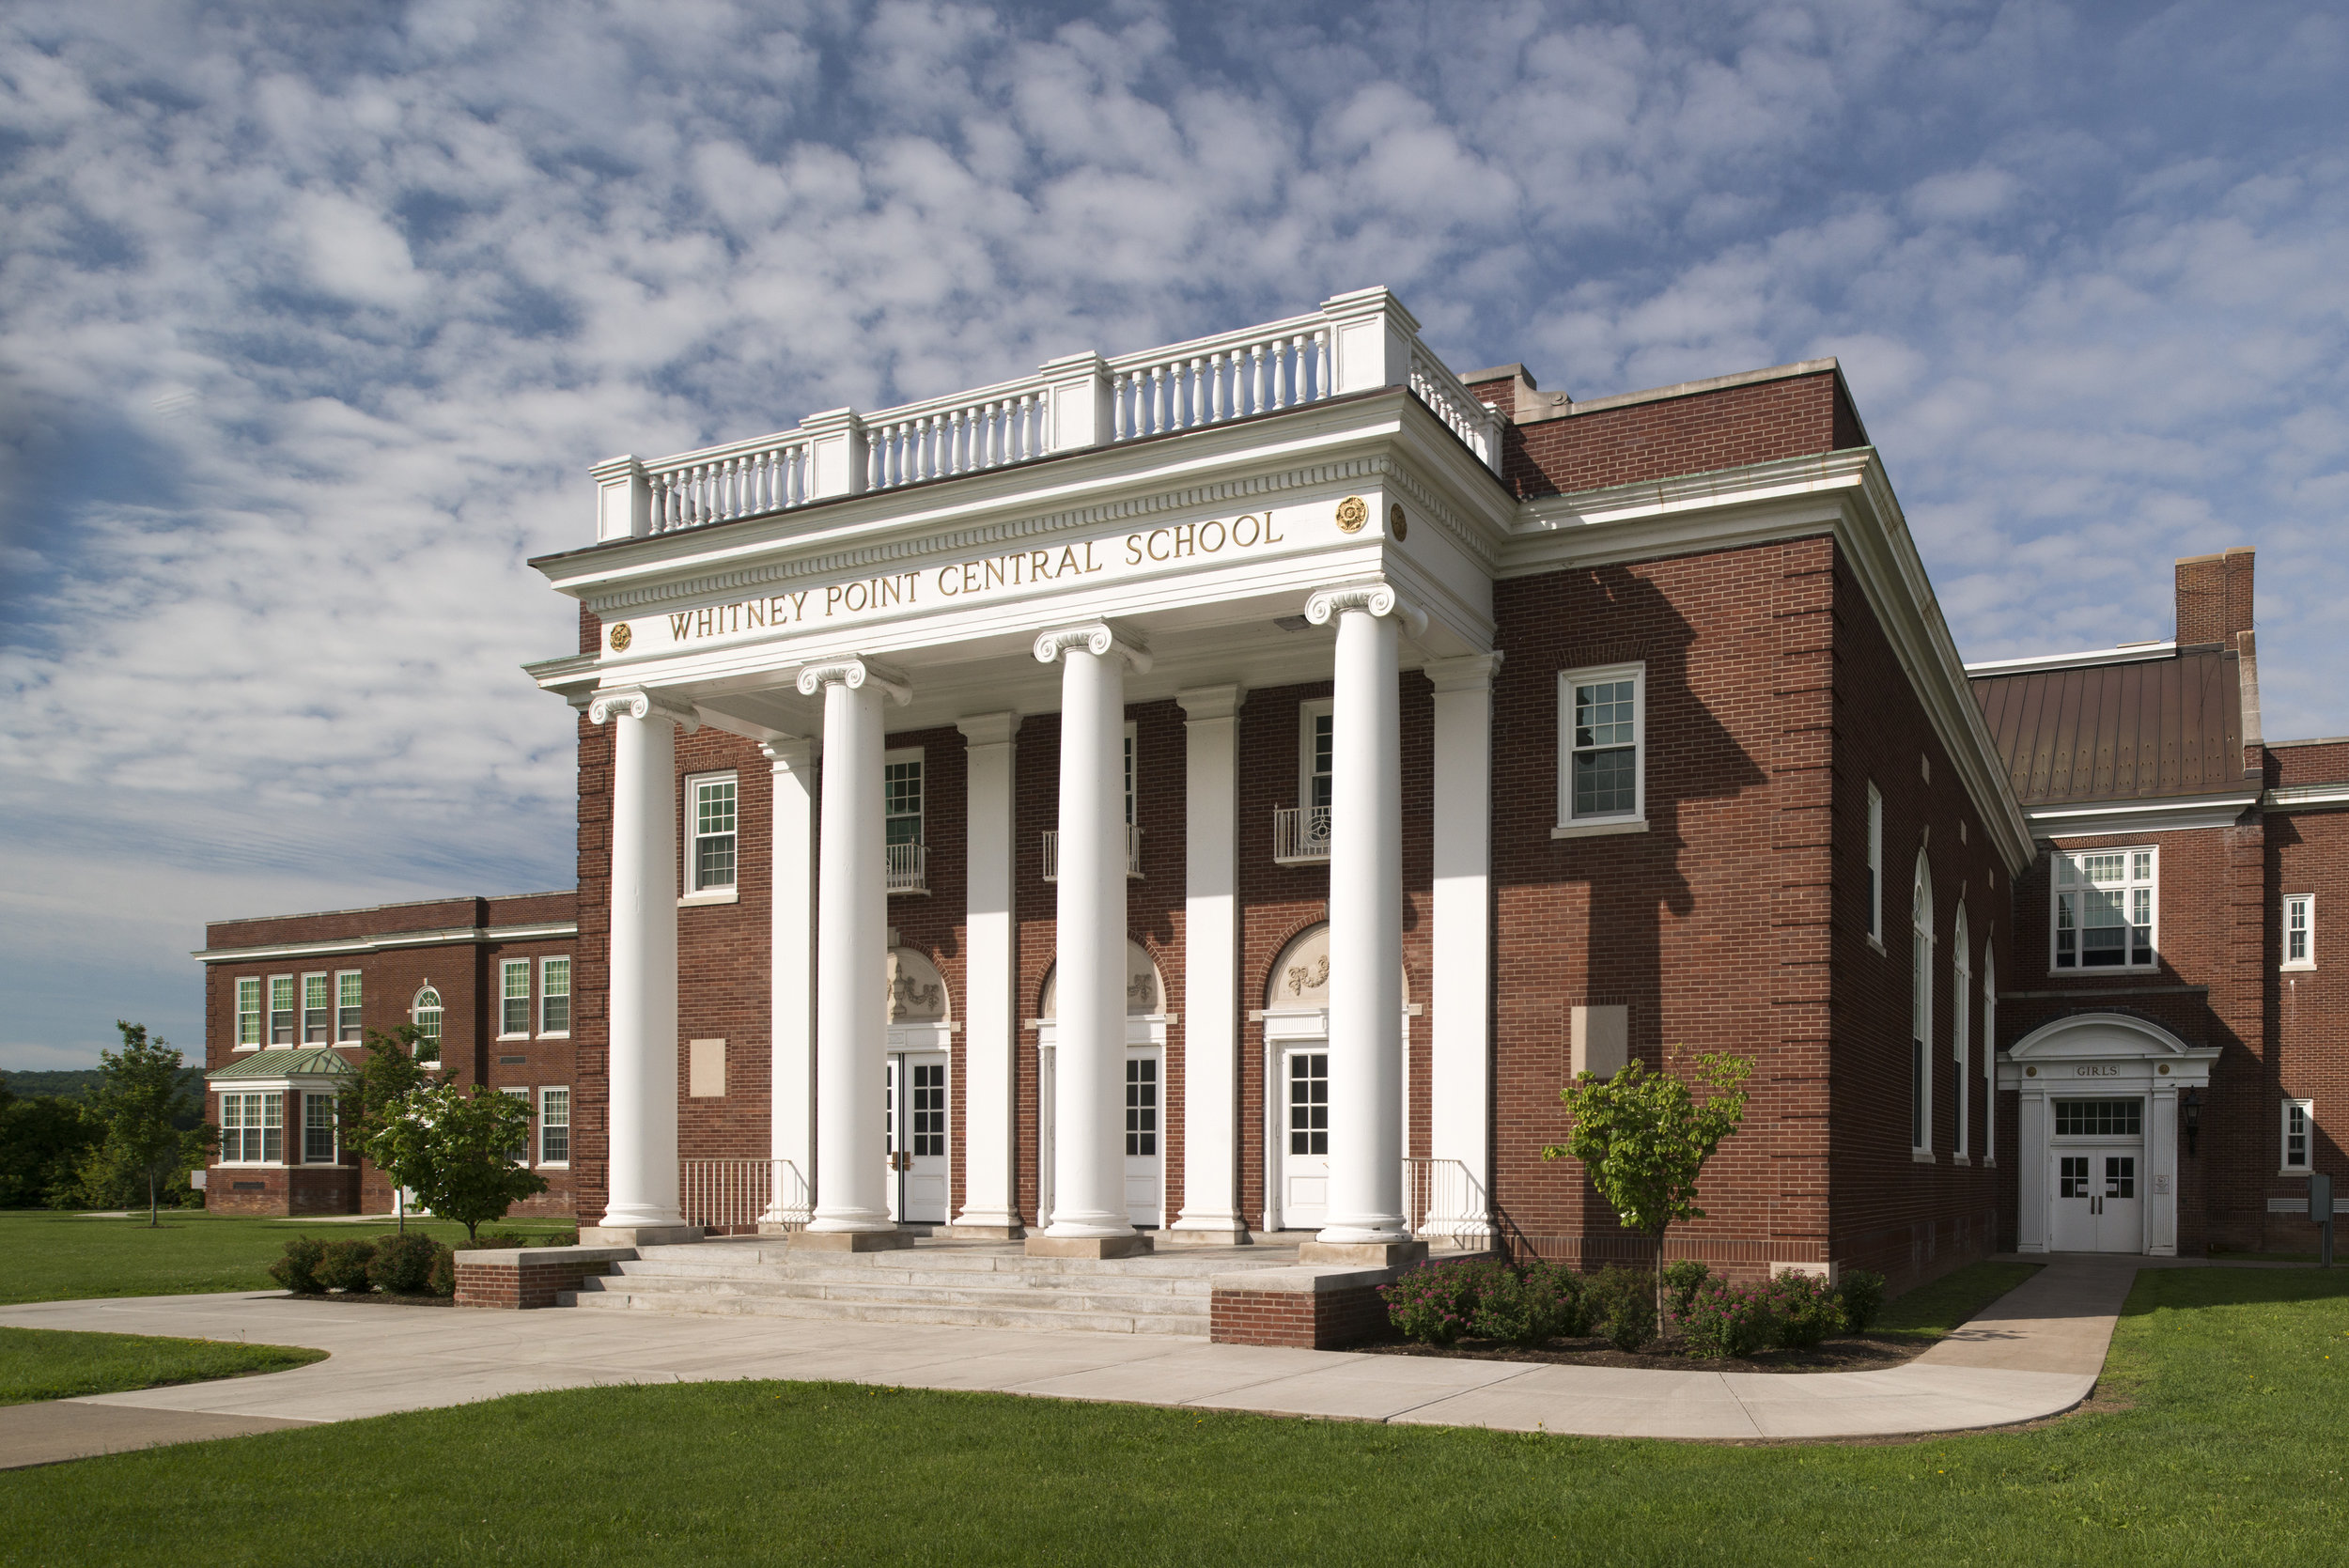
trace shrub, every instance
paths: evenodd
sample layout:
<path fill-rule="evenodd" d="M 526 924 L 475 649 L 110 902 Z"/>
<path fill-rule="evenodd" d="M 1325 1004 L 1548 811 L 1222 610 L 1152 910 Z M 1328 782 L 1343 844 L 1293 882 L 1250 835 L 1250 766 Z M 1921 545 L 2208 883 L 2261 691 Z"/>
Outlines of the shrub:
<path fill-rule="evenodd" d="M 356 1238 L 337 1240 L 325 1244 L 314 1272 L 319 1282 L 327 1289 L 364 1294 L 372 1288 L 367 1268 L 376 1250 L 372 1242 Z"/>
<path fill-rule="evenodd" d="M 1843 1273 L 1840 1293 L 1843 1315 L 1850 1333 L 1863 1333 L 1880 1313 L 1884 1299 L 1884 1276 L 1863 1268 L 1847 1268 Z"/>
<path fill-rule="evenodd" d="M 1766 1288 L 1766 1300 L 1776 1324 L 1776 1342 L 1789 1347 L 1807 1348 L 1843 1329 L 1845 1318 L 1841 1296 L 1822 1277 L 1784 1272 L 1771 1280 Z"/>
<path fill-rule="evenodd" d="M 1502 1340 L 1523 1345 L 1538 1345 L 1561 1335 L 1580 1333 L 1583 1327 L 1579 1282 L 1574 1274 L 1555 1265 L 1536 1262 L 1521 1271 L 1496 1265 L 1482 1282 L 1472 1320 L 1472 1332 L 1479 1337 Z"/>
<path fill-rule="evenodd" d="M 1450 1344 L 1470 1331 L 1488 1277 L 1501 1265 L 1480 1260 L 1465 1260 L 1421 1267 L 1380 1288 L 1380 1296 L 1387 1304 L 1391 1324 L 1408 1338 L 1424 1343 Z"/>
<path fill-rule="evenodd" d="M 1582 1277 L 1572 1269 L 1560 1264 L 1536 1261 L 1528 1265 L 1522 1274 L 1527 1290 L 1548 1303 L 1552 1318 L 1550 1333 L 1554 1336 L 1578 1337 L 1589 1331 L 1589 1307 L 1584 1299 Z"/>
<path fill-rule="evenodd" d="M 294 1294 L 319 1294 L 326 1288 L 318 1276 L 318 1269 L 325 1250 L 322 1242 L 311 1237 L 293 1237 L 286 1242 L 283 1256 L 270 1264 L 267 1271 L 273 1280 Z"/>
<path fill-rule="evenodd" d="M 1675 1323 L 1691 1355 L 1706 1358 L 1750 1356 L 1772 1344 L 1776 1327 L 1770 1296 L 1766 1286 L 1731 1283 L 1709 1278 L 1692 1292 L 1688 1308 Z"/>
<path fill-rule="evenodd" d="M 433 1259 L 427 1281 L 427 1287 L 431 1294 L 445 1297 L 453 1296 L 457 1288 L 454 1271 L 454 1251 L 450 1247 L 435 1243 Z"/>
<path fill-rule="evenodd" d="M 1654 1274 L 1612 1265 L 1583 1282 L 1582 1299 L 1589 1304 L 1591 1321 L 1603 1325 L 1602 1331 L 1617 1350 L 1636 1352 L 1655 1339 L 1657 1327 Z"/>
<path fill-rule="evenodd" d="M 1712 1275 L 1707 1265 L 1696 1260 L 1683 1259 L 1666 1265 L 1662 1271 L 1666 1296 L 1665 1310 L 1674 1320 L 1686 1314 L 1695 1292 Z"/>
<path fill-rule="evenodd" d="M 390 1294 L 412 1295 L 425 1292 L 440 1248 L 431 1237 L 418 1231 L 383 1238 L 376 1244 L 373 1257 L 367 1267 L 367 1276 L 376 1288 Z"/>
<path fill-rule="evenodd" d="M 545 1244 L 542 1239 L 511 1233 L 485 1233 L 476 1237 L 455 1245 L 457 1250 L 516 1250 Z"/>

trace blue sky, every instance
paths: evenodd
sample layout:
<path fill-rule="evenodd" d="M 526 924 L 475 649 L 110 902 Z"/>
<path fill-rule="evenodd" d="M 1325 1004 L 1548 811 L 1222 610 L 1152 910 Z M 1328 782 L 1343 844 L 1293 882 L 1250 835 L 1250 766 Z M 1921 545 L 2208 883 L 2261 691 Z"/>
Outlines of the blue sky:
<path fill-rule="evenodd" d="M 1285 315 L 1369 282 L 1394 287 L 1457 368 L 1517 361 L 1579 398 L 1827 354 L 1840 355 L 1968 659 L 2169 636 L 2172 556 L 2254 545 L 2268 735 L 2349 734 L 2341 616 L 2349 553 L 2336 522 L 2349 498 L 2349 22 L 2320 5 L 1791 4 L 1334 6 L 622 3 L 257 6 L 16 1 L 0 24 L 0 1067 L 84 1064 L 124 1016 L 199 1045 L 197 947 L 205 919 L 572 882 L 570 716 L 516 667 L 571 646 L 573 617 L 523 561 L 590 537 L 589 462 L 763 432 L 845 401 L 867 408 L 1003 378 L 1081 347 L 1114 352 Z"/>

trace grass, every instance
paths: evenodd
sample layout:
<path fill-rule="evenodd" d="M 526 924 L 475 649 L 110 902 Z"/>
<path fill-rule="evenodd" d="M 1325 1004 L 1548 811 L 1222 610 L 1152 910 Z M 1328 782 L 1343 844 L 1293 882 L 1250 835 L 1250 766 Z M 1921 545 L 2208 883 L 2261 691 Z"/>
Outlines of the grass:
<path fill-rule="evenodd" d="M 297 1347 L 196 1340 L 0 1327 L 0 1406 L 275 1372 L 323 1359 L 326 1352 Z"/>
<path fill-rule="evenodd" d="M 275 1289 L 265 1270 L 293 1235 L 311 1234 L 330 1239 L 391 1234 L 394 1223 L 326 1223 L 165 1210 L 160 1229 L 148 1230 L 144 1212 L 131 1219 L 100 1219 L 50 1211 L 0 1211 L 0 1256 L 8 1260 L 0 1274 L 0 1304 L 100 1297 Z M 546 1234 L 572 1228 L 569 1219 L 516 1219 L 492 1228 L 522 1234 Z M 411 1220 L 410 1229 L 424 1229 L 446 1243 L 463 1239 L 461 1224 Z"/>
<path fill-rule="evenodd" d="M 2044 1265 L 2028 1263 L 1978 1262 L 1959 1268 L 1890 1301 L 1868 1331 L 1939 1339 L 2035 1274 Z"/>
<path fill-rule="evenodd" d="M 2132 1564 L 2332 1560 L 2349 1515 L 2349 1279 L 2337 1271 L 2147 1270 L 2130 1298 L 2107 1373 L 2126 1407 L 2018 1430 L 1890 1444 L 1738 1446 L 1604 1440 L 1320 1421 L 826 1384 L 729 1383 L 572 1389 L 288 1433 L 125 1454 L 0 1476 L 0 1563 L 151 1561 L 200 1541 L 207 1564 L 702 1562 L 1343 1562 Z"/>

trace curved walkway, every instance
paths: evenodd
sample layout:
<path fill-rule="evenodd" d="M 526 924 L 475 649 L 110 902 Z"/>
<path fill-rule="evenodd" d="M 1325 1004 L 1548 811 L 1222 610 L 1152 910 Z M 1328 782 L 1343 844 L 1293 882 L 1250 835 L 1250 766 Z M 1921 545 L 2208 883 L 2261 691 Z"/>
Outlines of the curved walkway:
<path fill-rule="evenodd" d="M 2057 1255 L 2038 1274 L 1910 1363 L 1880 1372 L 1797 1374 L 1610 1369 L 1225 1345 L 1152 1336 L 551 1310 L 526 1313 L 334 1304 L 255 1293 L 60 1302 L 0 1308 L 0 1325 L 288 1343 L 328 1350 L 329 1359 L 276 1374 L 0 1408 L 0 1468 L 254 1431 L 456 1405 L 519 1392 L 592 1385 L 758 1378 L 848 1381 L 1341 1419 L 1624 1436 L 1744 1440 L 1884 1436 L 2013 1424 L 2065 1411 L 2091 1392 L 2137 1269 L 2171 1260 Z"/>

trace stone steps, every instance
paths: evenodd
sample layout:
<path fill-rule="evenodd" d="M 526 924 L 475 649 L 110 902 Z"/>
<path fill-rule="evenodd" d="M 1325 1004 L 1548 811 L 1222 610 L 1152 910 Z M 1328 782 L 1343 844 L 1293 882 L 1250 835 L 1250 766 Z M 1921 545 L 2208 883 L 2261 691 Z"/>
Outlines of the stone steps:
<path fill-rule="evenodd" d="M 879 1280 L 692 1278 L 630 1272 L 587 1282 L 605 1290 L 670 1297 L 708 1295 L 894 1303 L 937 1302 L 941 1304 L 1032 1311 L 1097 1310 L 1170 1315 L 1205 1314 L 1209 1299 L 1209 1281 L 1201 1280 L 1178 1292 L 1126 1290 L 1118 1281 L 1101 1281 L 1081 1288 L 1005 1280 L 992 1286 L 969 1282 L 949 1287 Z"/>

